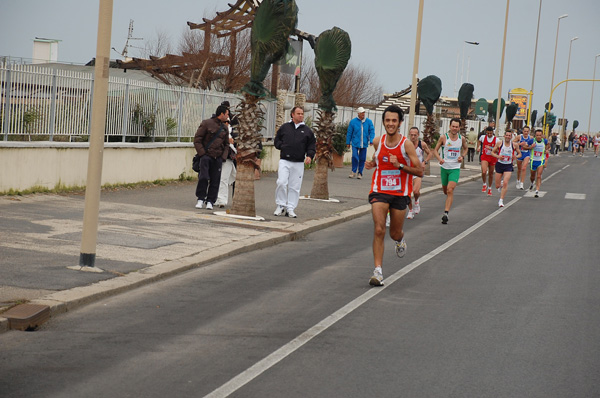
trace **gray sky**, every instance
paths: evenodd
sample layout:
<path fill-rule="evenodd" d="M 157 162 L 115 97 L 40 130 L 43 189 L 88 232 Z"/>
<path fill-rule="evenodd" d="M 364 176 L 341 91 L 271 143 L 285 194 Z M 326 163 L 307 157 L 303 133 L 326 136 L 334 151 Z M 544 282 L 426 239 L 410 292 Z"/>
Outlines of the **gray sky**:
<path fill-rule="evenodd" d="M 462 68 L 463 79 L 475 85 L 474 98 L 494 99 L 498 96 L 500 65 L 506 1 L 487 0 L 425 0 L 419 76 L 436 75 L 443 81 L 443 96 L 454 96 L 458 57 L 458 86 Z M 316 35 L 336 25 L 350 33 L 353 47 L 351 62 L 374 71 L 385 92 L 390 93 L 404 89 L 411 84 L 418 6 L 419 1 L 377 0 L 296 0 L 299 8 L 299 28 Z M 40 37 L 63 40 L 59 46 L 59 61 L 85 63 L 95 56 L 99 1 L 83 0 L 0 0 L 0 56 L 32 58 L 33 38 Z M 595 55 L 600 53 L 600 0 L 543 0 L 534 91 L 533 107 L 540 114 L 549 98 L 558 17 L 566 13 L 570 16 L 561 20 L 556 61 L 555 84 L 566 78 L 570 39 L 576 36 L 580 38 L 573 42 L 569 78 L 592 79 Z M 234 0 L 114 0 L 112 35 L 112 46 L 121 51 L 125 43 L 130 19 L 134 20 L 134 36 L 152 40 L 158 31 L 169 33 L 173 44 L 187 27 L 186 21 L 201 22 L 203 16 L 213 17 L 215 11 L 225 11 Z M 508 90 L 517 87 L 531 89 L 539 0 L 512 0 L 510 7 L 502 96 L 506 99 Z M 580 121 L 579 131 L 587 130 L 592 90 L 592 82 L 571 82 L 568 87 L 566 115 L 570 127 L 575 119 Z M 600 132 L 600 84 L 596 84 L 591 130 Z M 563 116 L 564 84 L 553 92 L 554 113 Z M 464 45 L 464 68 L 461 67 L 464 40 L 480 42 L 480 46 Z M 143 46 L 143 41 L 135 41 L 131 44 Z M 129 55 L 139 55 L 134 48 Z M 111 52 L 116 59 L 120 56 L 115 52 Z M 305 52 L 311 48 L 305 44 Z"/>

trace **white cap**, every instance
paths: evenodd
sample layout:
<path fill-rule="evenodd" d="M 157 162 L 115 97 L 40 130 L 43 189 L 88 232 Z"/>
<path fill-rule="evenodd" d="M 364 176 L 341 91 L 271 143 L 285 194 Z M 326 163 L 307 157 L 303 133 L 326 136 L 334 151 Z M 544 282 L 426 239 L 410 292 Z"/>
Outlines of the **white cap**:
<path fill-rule="evenodd" d="M 366 110 L 362 107 L 360 107 L 357 109 L 357 113 L 364 113 L 365 111 Z"/>

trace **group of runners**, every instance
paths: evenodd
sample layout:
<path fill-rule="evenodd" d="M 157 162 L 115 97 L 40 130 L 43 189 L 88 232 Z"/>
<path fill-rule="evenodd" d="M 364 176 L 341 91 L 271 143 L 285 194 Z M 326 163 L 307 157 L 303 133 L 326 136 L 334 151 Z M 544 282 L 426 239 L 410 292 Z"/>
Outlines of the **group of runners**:
<path fill-rule="evenodd" d="M 599 133 L 592 137 L 587 137 L 589 136 L 585 134 L 577 135 L 572 132 L 572 137 L 568 138 L 572 143 L 572 154 L 574 157 L 577 153 L 582 157 L 588 144 L 593 144 L 594 154 L 597 158 L 600 147 L 600 133 Z"/>
<path fill-rule="evenodd" d="M 365 163 L 366 169 L 374 169 L 369 197 L 374 225 L 373 251 L 374 263 L 374 271 L 368 282 L 373 286 L 383 286 L 382 266 L 386 231 L 389 225 L 389 234 L 395 243 L 395 251 L 398 257 L 404 257 L 407 249 L 403 228 L 405 219 L 410 219 L 420 212 L 419 196 L 424 167 L 433 155 L 439 160 L 443 192 L 446 196 L 444 213 L 442 217 L 442 223 L 447 224 L 449 220 L 449 213 L 453 200 L 453 194 L 459 178 L 461 163 L 468 150 L 466 138 L 460 135 L 461 120 L 456 118 L 451 120 L 449 132 L 442 135 L 433 151 L 419 139 L 419 131 L 415 126 L 410 129 L 408 138 L 399 133 L 404 113 L 397 105 L 391 105 L 383 111 L 383 122 L 385 133 L 372 141 L 375 151 L 373 158 Z M 514 137 L 510 129 L 506 131 L 502 139 L 495 137 L 493 127 L 488 127 L 478 142 L 477 150 L 481 155 L 482 178 L 483 182 L 482 192 L 492 195 L 492 182 L 500 193 L 499 207 L 504 207 L 504 200 L 516 159 L 518 176 L 517 189 L 524 189 L 524 179 L 529 169 L 530 191 L 535 187 L 535 197 L 539 197 L 542 173 L 547 164 L 549 145 L 541 130 L 536 130 L 534 137 L 530 137 L 530 129 L 526 126 L 522 133 Z"/>
<path fill-rule="evenodd" d="M 525 186 L 525 179 L 529 175 L 529 190 L 535 189 L 535 198 L 539 197 L 539 192 L 543 170 L 547 167 L 549 155 L 549 144 L 547 139 L 543 137 L 542 129 L 536 129 L 535 135 L 531 136 L 529 127 L 525 126 L 521 133 L 513 137 L 513 133 L 510 128 L 505 132 L 503 140 L 494 135 L 493 128 L 487 127 L 484 135 L 482 135 L 478 143 L 477 150 L 481 155 L 481 162 L 482 192 L 487 193 L 488 196 L 492 196 L 492 183 L 494 179 L 496 189 L 500 191 L 499 207 L 503 207 L 509 181 L 514 169 L 516 159 L 517 177 L 516 188 L 523 190 Z"/>

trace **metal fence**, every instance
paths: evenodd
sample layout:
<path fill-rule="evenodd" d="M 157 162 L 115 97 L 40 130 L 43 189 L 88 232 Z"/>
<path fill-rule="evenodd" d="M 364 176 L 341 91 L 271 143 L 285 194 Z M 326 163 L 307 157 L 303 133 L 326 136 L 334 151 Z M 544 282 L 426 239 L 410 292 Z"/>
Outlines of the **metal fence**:
<path fill-rule="evenodd" d="M 49 140 L 74 141 L 87 141 L 90 133 L 93 86 L 93 72 L 79 72 L 4 62 L 0 64 L 1 101 L 0 106 L 0 135 L 5 140 Z M 241 101 L 241 97 L 233 94 L 188 88 L 110 76 L 109 80 L 105 137 L 106 141 L 190 141 L 201 121 L 211 116 L 222 101 L 228 100 L 233 108 Z M 277 101 L 261 101 L 265 111 L 265 119 L 261 132 L 266 139 L 273 138 L 275 131 Z M 373 121 L 377 137 L 383 133 L 382 111 L 367 110 L 365 115 Z M 336 116 L 336 123 L 346 123 L 356 116 L 356 109 L 340 106 Z M 315 120 L 317 104 L 307 103 L 305 107 L 305 118 Z M 472 127 L 479 132 L 488 123 L 467 120 L 467 131 Z M 439 132 L 449 131 L 449 119 L 439 119 Z M 422 132 L 427 117 L 416 115 L 415 124 Z M 407 135 L 410 127 L 406 121 L 401 127 L 401 133 Z"/>
<path fill-rule="evenodd" d="M 33 65 L 13 65 L 6 63 L 0 65 L 1 100 L 0 107 L 0 134 L 6 142 L 10 139 L 25 140 L 54 140 L 64 136 L 61 140 L 85 140 L 89 138 L 93 92 L 93 73 L 71 71 L 40 67 Z M 242 97 L 231 94 L 114 77 L 109 77 L 105 136 L 107 141 L 189 141 L 194 135 L 201 121 L 211 116 L 222 101 L 228 100 L 234 108 L 240 101 Z M 276 101 L 261 101 L 266 111 L 266 119 L 261 132 L 267 138 L 274 134 Z"/>

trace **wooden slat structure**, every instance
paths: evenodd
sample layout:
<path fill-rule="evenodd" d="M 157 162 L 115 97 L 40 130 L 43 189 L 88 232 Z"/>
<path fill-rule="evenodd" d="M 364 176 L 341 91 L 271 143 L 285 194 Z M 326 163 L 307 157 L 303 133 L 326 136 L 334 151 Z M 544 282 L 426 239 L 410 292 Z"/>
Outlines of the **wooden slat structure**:
<path fill-rule="evenodd" d="M 217 13 L 216 17 L 212 19 L 203 18 L 203 23 L 186 22 L 190 29 L 199 29 L 204 31 L 204 47 L 197 53 L 184 53 L 180 55 L 167 54 L 163 57 L 150 57 L 150 59 L 133 58 L 129 61 L 118 61 L 120 68 L 145 70 L 153 76 L 167 84 L 171 84 L 171 79 L 166 75 L 170 75 L 183 82 L 187 82 L 189 86 L 198 87 L 202 79 L 213 81 L 234 74 L 238 34 L 252 26 L 255 11 L 261 0 L 237 0 L 236 4 L 229 4 L 229 10 Z M 229 54 L 220 54 L 210 51 L 213 38 L 220 39 L 230 39 Z M 214 69 L 218 68 L 222 70 L 224 66 L 227 73 L 215 73 Z"/>

